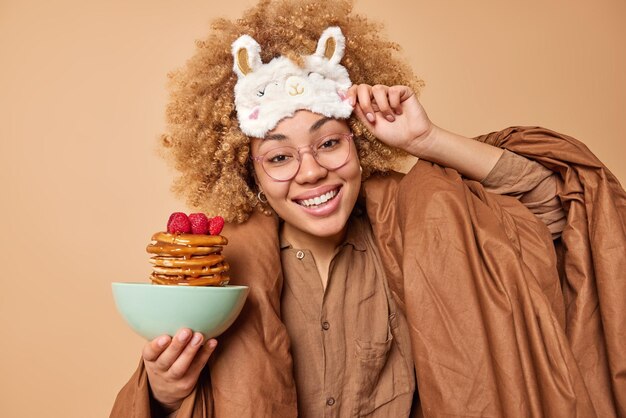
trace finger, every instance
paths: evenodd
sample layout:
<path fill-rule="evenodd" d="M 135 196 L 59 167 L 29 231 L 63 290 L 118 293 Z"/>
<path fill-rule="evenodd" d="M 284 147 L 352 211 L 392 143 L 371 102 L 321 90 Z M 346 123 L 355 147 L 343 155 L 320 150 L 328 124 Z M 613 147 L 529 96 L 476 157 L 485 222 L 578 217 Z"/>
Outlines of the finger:
<path fill-rule="evenodd" d="M 415 96 L 415 93 L 410 87 L 406 86 L 397 86 L 400 90 L 400 99 L 401 103 L 403 103 L 407 101 L 411 98 Z"/>
<path fill-rule="evenodd" d="M 184 349 L 191 338 L 192 334 L 191 330 L 187 328 L 183 328 L 178 331 L 167 348 L 163 352 L 157 359 L 155 363 L 158 368 L 162 370 L 168 370 L 176 360 Z"/>
<path fill-rule="evenodd" d="M 374 123 L 375 121 L 374 111 L 372 107 L 371 98 L 371 86 L 364 84 L 360 84 L 357 89 L 357 95 L 358 103 L 361 107 L 366 118 L 370 123 Z"/>
<path fill-rule="evenodd" d="M 358 85 L 354 84 L 347 90 L 347 95 L 350 105 L 354 107 L 356 103 L 357 99 L 357 86 Z"/>
<path fill-rule="evenodd" d="M 188 375 L 195 377 L 196 381 L 201 371 L 205 366 L 208 360 L 215 350 L 218 341 L 214 339 L 210 339 L 204 344 L 202 348 L 195 357 L 191 363 L 188 370 Z"/>
<path fill-rule="evenodd" d="M 388 87 L 384 85 L 376 85 L 372 87 L 372 93 L 375 102 L 378 107 L 380 112 L 389 122 L 393 122 L 395 119 L 395 117 L 389 103 L 388 96 Z"/>
<path fill-rule="evenodd" d="M 402 115 L 402 95 L 404 91 L 404 86 L 391 86 L 388 91 L 388 98 L 391 109 L 392 108 L 396 115 Z"/>
<path fill-rule="evenodd" d="M 199 350 L 202 346 L 202 343 L 204 338 L 202 334 L 198 332 L 196 332 L 180 354 L 168 370 L 170 377 L 177 379 L 183 378 L 187 372 L 190 365 L 196 356 Z"/>
<path fill-rule="evenodd" d="M 359 103 L 358 105 L 358 102 L 354 108 L 354 112 L 361 123 L 362 123 L 367 127 L 365 128 L 372 129 L 373 125 L 368 121 L 364 112 Z"/>
<path fill-rule="evenodd" d="M 167 335 L 162 335 L 149 342 L 145 345 L 142 351 L 142 356 L 145 361 L 151 362 L 156 360 L 167 347 L 171 341 L 171 337 Z"/>

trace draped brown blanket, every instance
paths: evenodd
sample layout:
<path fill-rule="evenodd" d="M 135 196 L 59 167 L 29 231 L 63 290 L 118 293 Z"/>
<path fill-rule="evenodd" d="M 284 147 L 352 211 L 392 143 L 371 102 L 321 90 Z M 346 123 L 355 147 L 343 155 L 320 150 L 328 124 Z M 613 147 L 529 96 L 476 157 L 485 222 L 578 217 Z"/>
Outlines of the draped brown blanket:
<path fill-rule="evenodd" d="M 405 177 L 398 174 L 373 178 L 364 183 L 363 196 L 392 292 L 408 319 L 422 412 L 425 417 L 626 417 L 626 195 L 615 178 L 583 144 L 569 137 L 539 128 L 511 128 L 477 138 L 537 161 L 560 175 L 559 196 L 569 216 L 561 238 L 553 243 L 547 228 L 514 198 L 486 193 L 479 183 L 461 178 L 456 172 L 420 160 Z M 251 292 L 238 322 L 219 338 L 219 345 L 194 392 L 185 401 L 177 417 L 296 417 L 297 409 L 288 338 L 280 319 L 280 293 L 282 286 L 276 219 L 255 213 L 247 223 L 225 229 L 230 242 L 227 254 L 235 284 L 249 284 Z M 146 375 L 141 365 L 118 395 L 110 417 L 150 417 L 150 400 Z"/>

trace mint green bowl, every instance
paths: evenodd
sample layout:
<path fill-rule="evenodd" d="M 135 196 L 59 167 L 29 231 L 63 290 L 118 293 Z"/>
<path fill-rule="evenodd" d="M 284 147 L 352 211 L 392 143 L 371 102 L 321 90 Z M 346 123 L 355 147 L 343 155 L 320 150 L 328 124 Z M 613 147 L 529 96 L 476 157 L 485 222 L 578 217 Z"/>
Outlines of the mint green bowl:
<path fill-rule="evenodd" d="M 185 327 L 202 333 L 206 339 L 216 337 L 225 331 L 235 320 L 242 310 L 249 290 L 248 286 L 234 286 L 212 287 L 154 285 L 150 283 L 128 283 L 114 282 L 112 286 L 113 295 L 118 311 L 134 331 L 146 339 L 151 340 L 158 336 L 165 334 L 172 336 L 181 328 Z"/>

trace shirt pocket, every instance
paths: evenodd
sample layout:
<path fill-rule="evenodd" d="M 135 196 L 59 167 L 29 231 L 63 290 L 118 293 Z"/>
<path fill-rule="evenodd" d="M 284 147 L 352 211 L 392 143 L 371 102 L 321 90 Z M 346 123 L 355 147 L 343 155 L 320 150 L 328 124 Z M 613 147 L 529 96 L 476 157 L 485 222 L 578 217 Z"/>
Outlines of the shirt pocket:
<path fill-rule="evenodd" d="M 398 396 L 412 390 L 410 374 L 407 368 L 407 362 L 401 350 L 393 336 L 398 327 L 395 313 L 389 316 L 387 339 L 383 341 L 367 341 L 356 339 L 355 344 L 356 369 L 355 374 L 355 405 L 354 416 L 364 416 L 370 414 L 381 406 L 390 402 Z"/>

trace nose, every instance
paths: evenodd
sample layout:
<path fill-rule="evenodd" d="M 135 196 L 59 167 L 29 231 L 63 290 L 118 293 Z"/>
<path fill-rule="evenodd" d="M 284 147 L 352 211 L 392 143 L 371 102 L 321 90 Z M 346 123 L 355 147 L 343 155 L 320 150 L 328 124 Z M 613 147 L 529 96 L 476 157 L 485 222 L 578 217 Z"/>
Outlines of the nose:
<path fill-rule="evenodd" d="M 301 95 L 305 93 L 305 85 L 304 80 L 300 77 L 294 76 L 290 76 L 286 81 L 285 88 L 290 96 L 297 96 Z"/>
<path fill-rule="evenodd" d="M 319 180 L 326 177 L 328 170 L 319 164 L 311 152 L 300 152 L 300 167 L 294 179 L 297 182 L 301 184 L 310 183 L 314 183 Z"/>

